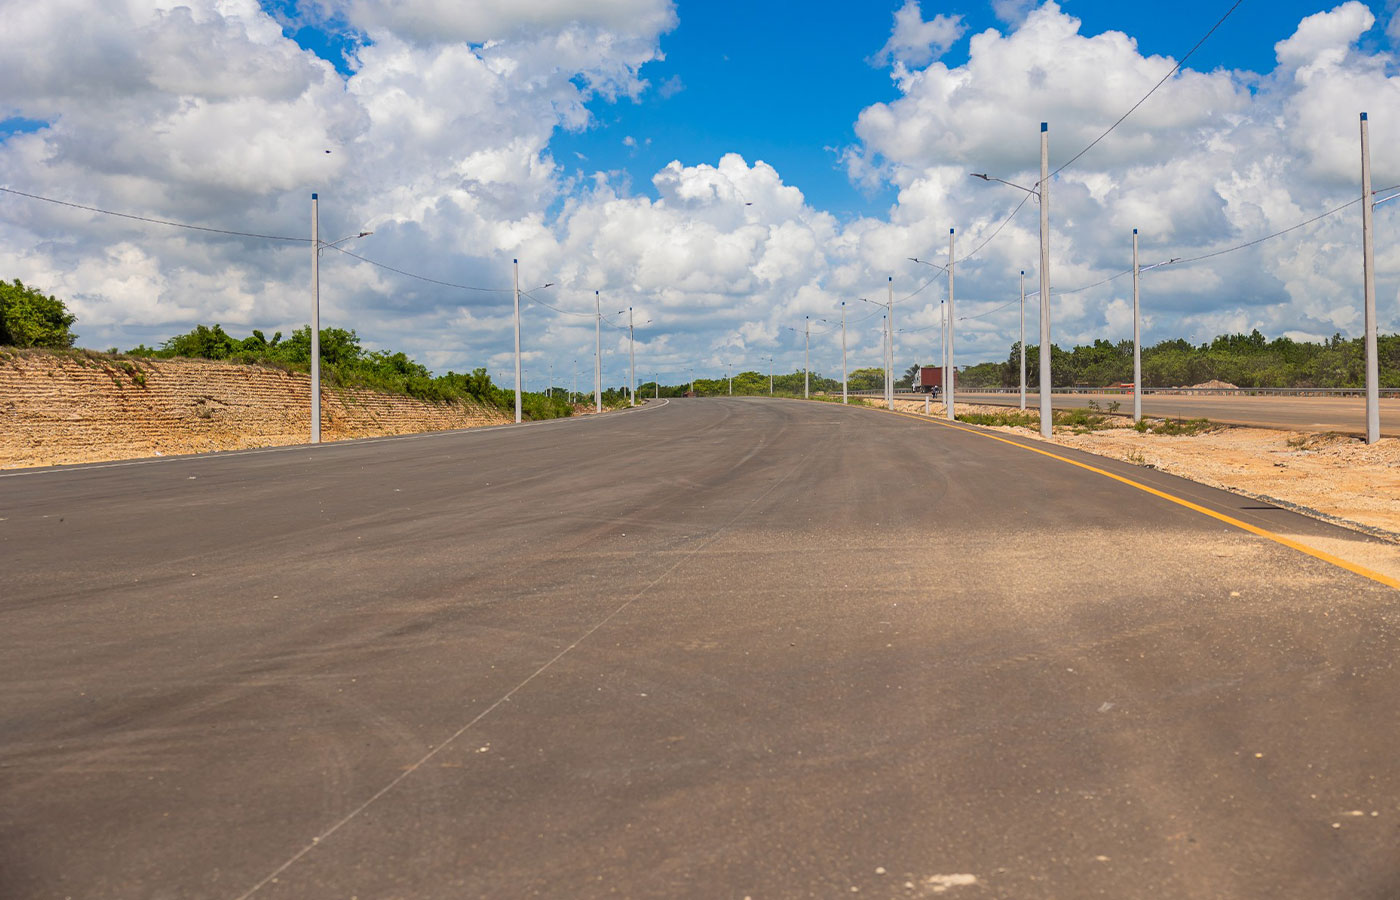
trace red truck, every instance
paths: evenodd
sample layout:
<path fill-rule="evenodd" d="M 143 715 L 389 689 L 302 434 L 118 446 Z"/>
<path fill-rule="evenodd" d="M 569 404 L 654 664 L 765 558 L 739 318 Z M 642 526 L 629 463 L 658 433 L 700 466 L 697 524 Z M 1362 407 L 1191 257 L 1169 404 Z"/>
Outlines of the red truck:
<path fill-rule="evenodd" d="M 941 366 L 920 366 L 913 382 L 913 391 L 918 392 L 931 393 L 936 396 L 940 395 L 943 387 L 943 374 Z M 949 371 L 952 387 L 956 388 L 956 368 Z"/>

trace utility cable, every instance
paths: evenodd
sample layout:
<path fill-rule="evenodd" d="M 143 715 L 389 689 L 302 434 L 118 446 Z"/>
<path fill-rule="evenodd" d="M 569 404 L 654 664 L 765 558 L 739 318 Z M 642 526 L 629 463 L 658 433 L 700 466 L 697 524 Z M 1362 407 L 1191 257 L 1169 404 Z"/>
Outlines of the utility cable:
<path fill-rule="evenodd" d="M 964 256 L 957 260 L 958 265 L 965 262 L 976 254 L 991 242 L 1016 216 L 1028 201 L 1033 194 L 1028 193 L 1023 196 L 1021 201 L 1002 223 L 980 244 Z"/>
<path fill-rule="evenodd" d="M 561 314 L 583 318 L 591 319 L 595 317 L 596 313 L 582 313 L 565 310 L 554 306 L 539 299 L 528 291 L 522 290 L 520 293 L 530 301 L 538 305 L 549 309 Z"/>
<path fill-rule="evenodd" d="M 486 288 L 455 283 L 435 279 L 393 267 L 359 255 L 340 247 L 323 243 L 323 247 L 331 249 L 376 267 L 413 279 L 441 286 L 470 291 L 489 293 L 511 293 L 513 288 Z"/>
<path fill-rule="evenodd" d="M 1187 61 L 1221 26 L 1244 0 L 1236 0 L 1229 8 L 1201 39 L 1183 56 L 1161 80 L 1105 131 L 1067 161 L 1051 173 L 1051 177 L 1057 175 L 1075 162 L 1118 127 L 1164 84 L 1178 72 Z"/>
<path fill-rule="evenodd" d="M 311 243 L 311 238 L 285 236 L 221 229 L 141 216 L 84 205 L 42 196 L 0 186 L 0 192 L 24 197 L 66 207 L 137 221 L 202 232 L 284 242 Z"/>
<path fill-rule="evenodd" d="M 1139 268 L 1140 272 L 1170 265 L 1183 265 L 1221 256 L 1257 245 L 1300 229 L 1343 211 L 1360 202 L 1360 197 L 1286 228 L 1237 245 L 1188 258 L 1174 258 L 1166 262 Z M 1073 289 L 1052 291 L 1052 295 L 1066 295 L 1082 292 L 1131 274 L 1132 270 L 1128 269 L 1096 282 Z M 1388 191 L 1400 189 L 1400 184 L 1371 191 L 1373 196 Z"/>
<path fill-rule="evenodd" d="M 1051 173 L 1051 177 L 1057 175 L 1079 159 L 1111 133 L 1139 108 L 1147 99 L 1180 70 L 1190 58 L 1220 27 L 1244 0 L 1236 0 L 1212 27 L 1176 64 L 1169 72 L 1126 112 L 1107 129 L 1081 150 Z M 1029 190 L 1009 216 L 980 244 L 960 259 L 959 263 L 971 258 L 991 242 L 1016 216 L 1032 196 L 1039 196 L 1039 184 L 1037 180 L 1034 190 Z"/>

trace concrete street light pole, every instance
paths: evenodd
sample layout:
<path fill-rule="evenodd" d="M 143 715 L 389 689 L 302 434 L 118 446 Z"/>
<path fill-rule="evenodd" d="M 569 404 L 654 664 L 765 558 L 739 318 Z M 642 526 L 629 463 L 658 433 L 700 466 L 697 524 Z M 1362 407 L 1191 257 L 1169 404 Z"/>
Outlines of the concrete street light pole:
<path fill-rule="evenodd" d="M 1134 227 L 1133 232 L 1133 396 L 1133 418 L 1135 423 L 1141 421 L 1142 415 L 1141 396 L 1142 388 L 1141 365 L 1140 322 L 1139 283 L 1140 275 L 1139 252 L 1139 231 Z"/>
<path fill-rule="evenodd" d="M 629 324 L 629 363 L 630 367 L 629 384 L 629 389 L 632 407 L 636 405 L 635 347 L 634 328 L 633 308 L 628 306 Z"/>
<path fill-rule="evenodd" d="M 1362 111 L 1360 118 L 1362 169 L 1362 201 L 1365 356 L 1366 424 L 1366 440 L 1369 445 L 1380 440 L 1380 428 L 1378 398 L 1378 367 L 1373 234 L 1373 217 L 1374 205 L 1372 197 L 1368 120 L 1368 114 Z"/>
<path fill-rule="evenodd" d="M 954 282 L 954 229 L 950 227 L 949 240 L 948 286 L 948 342 L 947 346 L 948 364 L 944 371 L 945 385 L 945 409 L 947 420 L 955 420 L 954 398 L 956 389 L 956 378 L 954 348 L 955 329 Z"/>
<path fill-rule="evenodd" d="M 888 387 L 889 383 L 890 356 L 889 347 L 889 318 L 887 312 L 882 314 L 882 366 L 884 370 L 884 380 L 885 399 L 888 399 L 889 393 Z"/>
<path fill-rule="evenodd" d="M 1020 410 L 1024 411 L 1026 407 L 1026 362 L 1025 339 L 1025 287 L 1024 270 L 1020 270 Z"/>
<path fill-rule="evenodd" d="M 888 290 L 888 311 L 887 315 L 888 339 L 888 356 L 889 364 L 887 368 L 886 383 L 887 402 L 890 410 L 894 410 L 894 386 L 895 376 L 894 372 L 895 360 L 894 328 L 893 315 L 892 276 L 887 276 Z"/>
<path fill-rule="evenodd" d="M 848 404 L 847 350 L 846 333 L 846 318 L 845 301 L 841 301 L 842 329 L 842 370 L 843 404 Z"/>
<path fill-rule="evenodd" d="M 939 334 L 940 348 L 941 391 L 946 400 L 948 359 L 947 346 L 948 331 L 946 317 L 946 298 L 940 301 L 940 330 Z"/>
<path fill-rule="evenodd" d="M 601 386 L 601 315 L 599 291 L 595 290 L 595 404 L 596 412 L 602 413 Z"/>
<path fill-rule="evenodd" d="M 321 442 L 321 413 L 319 319 L 319 262 L 321 247 L 319 239 L 318 208 L 318 193 L 312 193 L 312 243 L 313 259 L 312 263 L 313 297 L 310 331 L 311 403 L 310 443 L 317 444 Z"/>
<path fill-rule="evenodd" d="M 521 350 L 520 299 L 518 268 L 518 259 L 514 259 L 514 346 L 515 350 L 514 361 L 515 387 L 514 395 L 515 405 L 515 422 L 519 424 L 522 420 Z"/>
<path fill-rule="evenodd" d="M 1051 360 L 1052 354 L 1051 331 L 1049 258 L 1049 202 L 1048 123 L 1041 122 L 1041 172 L 1038 186 L 1040 205 L 1040 320 L 1041 327 L 1040 348 L 1040 429 L 1043 437 L 1050 438 L 1053 430 Z"/>
<path fill-rule="evenodd" d="M 810 316 L 807 316 L 804 331 L 805 338 L 804 361 L 804 399 L 809 399 L 810 365 Z"/>

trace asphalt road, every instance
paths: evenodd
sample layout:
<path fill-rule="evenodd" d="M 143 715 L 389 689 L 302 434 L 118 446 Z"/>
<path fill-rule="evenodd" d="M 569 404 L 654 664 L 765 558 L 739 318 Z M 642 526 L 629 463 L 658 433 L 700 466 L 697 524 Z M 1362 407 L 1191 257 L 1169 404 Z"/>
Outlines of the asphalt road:
<path fill-rule="evenodd" d="M 1400 623 L 1394 589 L 1141 489 L 970 431 L 839 405 L 734 398 L 680 401 L 581 421 L 0 476 L 0 897 L 97 898 L 839 897 L 1392 898 L 1400 894 L 1400 685 L 1394 674 Z M 1141 469 L 1085 458 L 1155 489 L 1295 539 L 1365 539 L 1290 513 Z"/>
<path fill-rule="evenodd" d="M 1221 423 L 1290 430 L 1331 431 L 1365 435 L 1365 399 L 1356 397 L 1309 397 L 1222 395 L 1177 395 L 1148 393 L 1142 396 L 1143 415 L 1182 418 L 1206 418 Z M 1124 414 L 1132 413 L 1132 394 L 1095 395 L 1085 394 L 1056 394 L 1051 397 L 1054 409 L 1085 408 L 1092 401 L 1104 408 L 1116 401 Z M 1384 398 L 1379 401 L 1382 436 L 1400 437 L 1400 399 Z M 955 400 L 989 405 L 1020 406 L 1019 394 L 987 394 L 970 391 L 955 393 Z M 1027 407 L 1038 410 L 1039 395 L 1031 391 L 1027 396 Z"/>

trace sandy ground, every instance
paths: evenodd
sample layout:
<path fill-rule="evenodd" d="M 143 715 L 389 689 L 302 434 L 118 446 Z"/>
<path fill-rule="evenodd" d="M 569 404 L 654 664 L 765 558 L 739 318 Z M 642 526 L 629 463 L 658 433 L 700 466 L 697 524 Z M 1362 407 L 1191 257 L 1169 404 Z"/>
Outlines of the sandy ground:
<path fill-rule="evenodd" d="M 1386 437 L 1371 446 L 1349 435 L 1224 426 L 1215 431 L 1189 436 L 1170 436 L 1136 432 L 1129 416 L 1110 416 L 1114 428 L 1082 434 L 1058 426 L 1051 442 L 1174 474 L 1207 485 L 1266 500 L 1400 545 L 1400 439 Z M 1400 548 L 1374 547 L 1358 559 L 1355 546 L 1345 542 L 1321 549 L 1400 578 Z M 1038 429 L 999 426 L 993 430 L 1041 441 Z M 1008 408 L 959 404 L 958 412 L 1006 413 Z M 924 401 L 896 400 L 896 410 L 923 414 Z M 930 406 L 934 416 L 946 415 L 942 403 Z"/>

